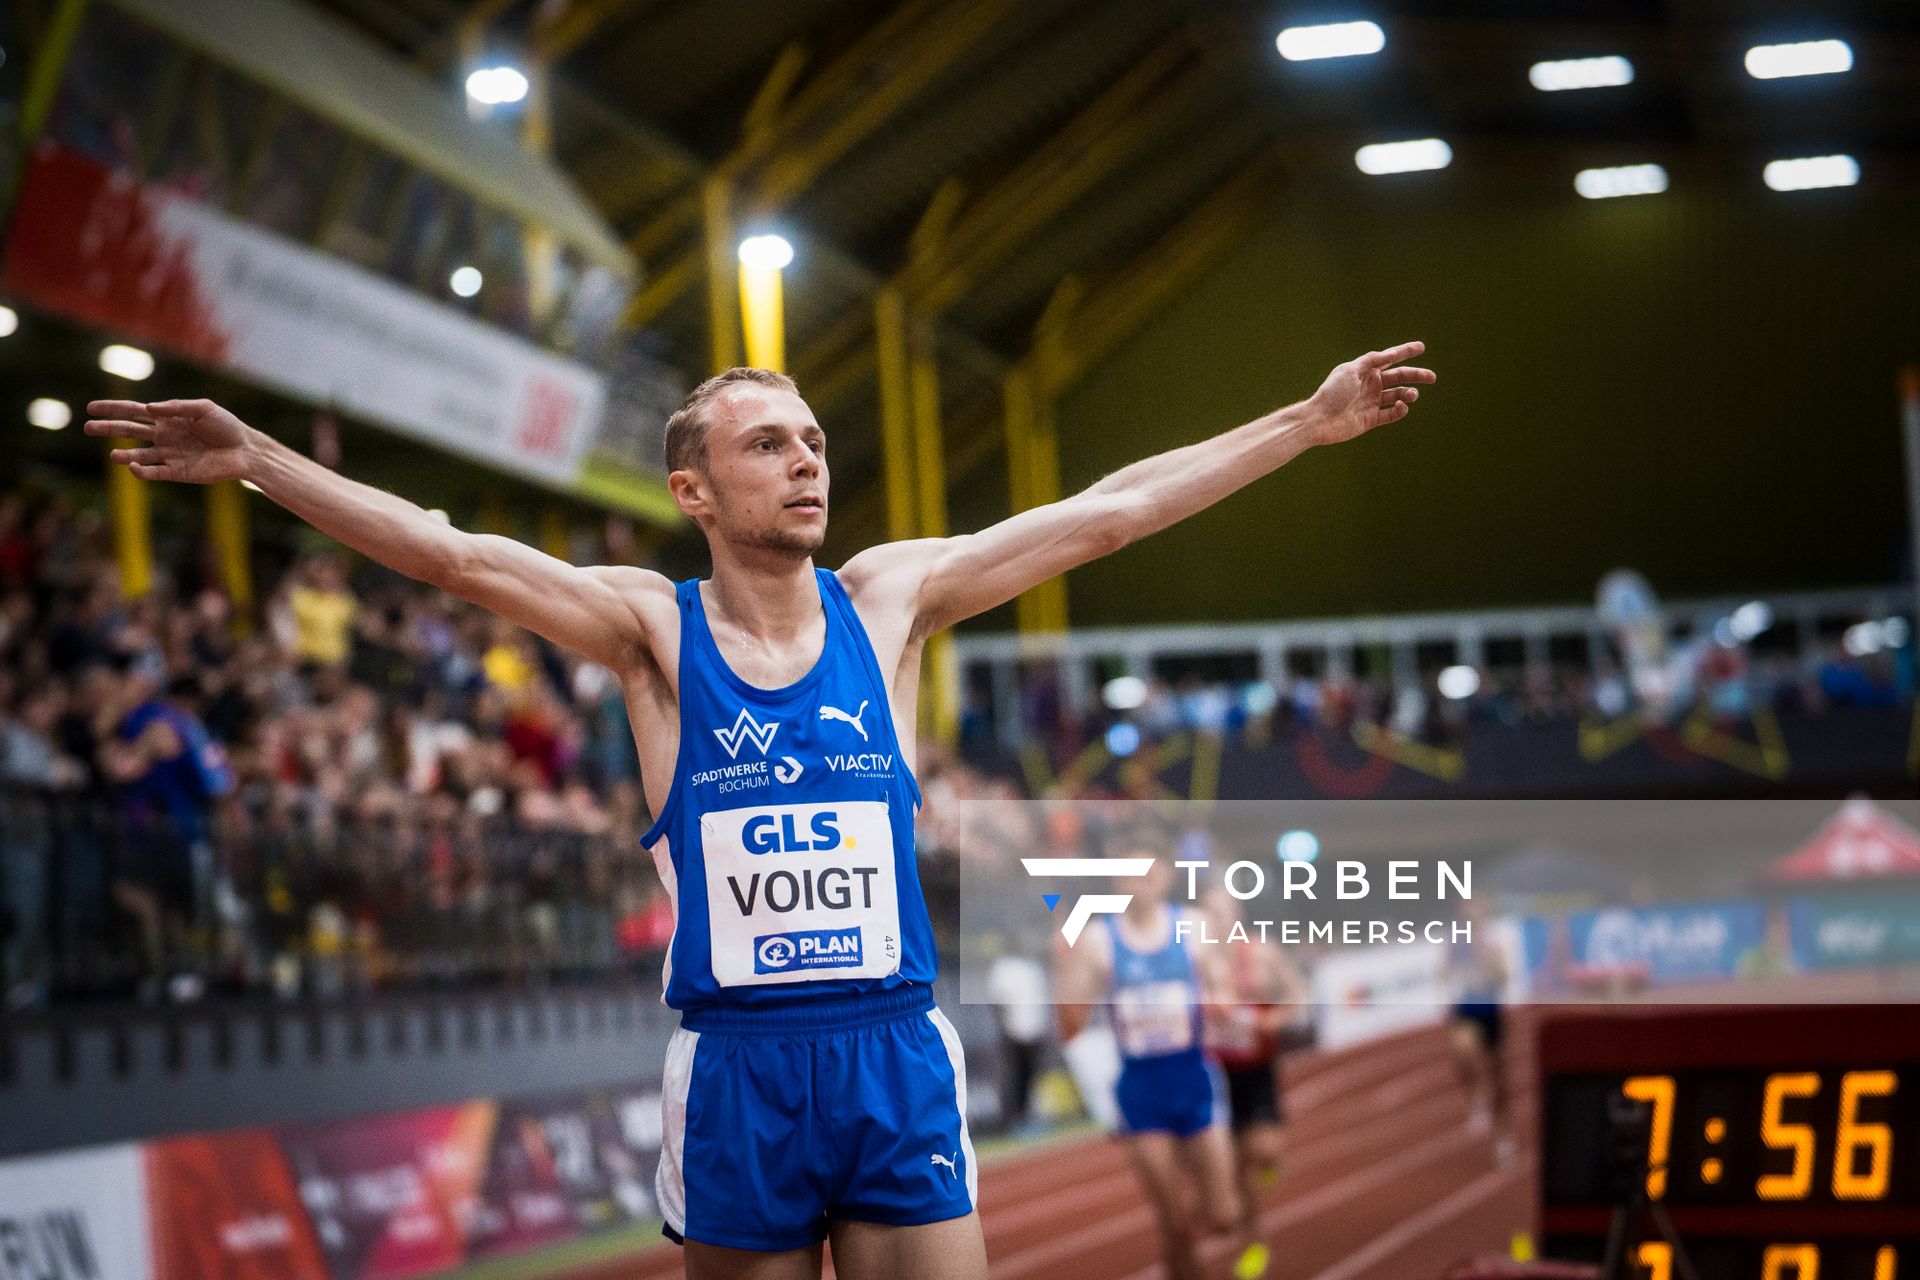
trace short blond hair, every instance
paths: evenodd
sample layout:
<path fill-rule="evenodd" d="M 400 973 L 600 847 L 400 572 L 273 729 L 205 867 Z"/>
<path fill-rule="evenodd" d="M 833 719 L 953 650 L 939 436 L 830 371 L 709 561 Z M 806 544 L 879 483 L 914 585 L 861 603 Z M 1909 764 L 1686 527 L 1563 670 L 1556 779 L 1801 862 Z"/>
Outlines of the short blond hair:
<path fill-rule="evenodd" d="M 695 388 L 680 407 L 668 419 L 665 431 L 665 463 L 669 472 L 687 469 L 702 470 L 708 461 L 706 408 L 730 386 L 747 383 L 798 394 L 797 384 L 787 375 L 774 371 L 751 367 L 735 367 L 708 379 Z"/>

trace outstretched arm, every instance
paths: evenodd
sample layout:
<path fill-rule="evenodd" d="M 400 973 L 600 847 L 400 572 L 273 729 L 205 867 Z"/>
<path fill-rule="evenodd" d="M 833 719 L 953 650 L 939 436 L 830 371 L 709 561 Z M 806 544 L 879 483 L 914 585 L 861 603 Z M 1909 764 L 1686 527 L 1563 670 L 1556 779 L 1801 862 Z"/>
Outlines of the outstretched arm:
<path fill-rule="evenodd" d="M 87 435 L 132 439 L 142 447 L 114 449 L 109 457 L 143 479 L 203 484 L 248 480 L 272 500 L 335 539 L 390 568 L 494 612 L 588 658 L 619 670 L 640 653 L 646 638 L 633 601 L 648 589 L 672 589 L 661 576 L 635 568 L 580 568 L 507 538 L 461 532 L 396 495 L 342 477 L 256 430 L 207 399 L 149 403 L 112 400 L 90 403 Z"/>
<path fill-rule="evenodd" d="M 1424 343 L 1410 342 L 1339 365 L 1309 400 L 1274 411 L 1225 434 L 1134 463 L 1072 497 L 1018 514 L 977 534 L 875 548 L 873 569 L 918 578 L 916 621 L 921 634 L 929 634 L 994 607 L 1051 578 L 1161 530 L 1213 504 L 1285 464 L 1313 445 L 1338 443 L 1406 417 L 1419 395 L 1418 387 L 1438 380 L 1432 370 L 1402 365 L 1424 352 Z"/>

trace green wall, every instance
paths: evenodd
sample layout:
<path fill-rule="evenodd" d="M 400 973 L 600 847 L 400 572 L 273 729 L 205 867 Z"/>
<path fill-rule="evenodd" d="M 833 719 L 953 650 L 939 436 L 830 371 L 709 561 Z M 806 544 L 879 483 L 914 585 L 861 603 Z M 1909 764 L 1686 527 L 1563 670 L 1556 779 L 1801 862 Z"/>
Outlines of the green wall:
<path fill-rule="evenodd" d="M 1371 348 L 1420 337 L 1441 380 L 1408 421 L 1337 449 L 1314 451 L 1201 515 L 1070 576 L 1075 626 L 1330 615 L 1589 600 L 1599 575 L 1618 564 L 1640 568 L 1666 597 L 1881 582 L 1895 574 L 1906 524 L 1894 370 L 1920 354 L 1920 198 L 1872 188 L 1791 194 L 1728 191 L 1593 202 L 1565 193 L 1467 191 L 1461 174 L 1336 182 L 1295 196 L 1063 398 L 1059 408 L 1063 486 L 1070 492 L 1137 458 L 1210 435 L 1310 392 L 1333 364 Z"/>

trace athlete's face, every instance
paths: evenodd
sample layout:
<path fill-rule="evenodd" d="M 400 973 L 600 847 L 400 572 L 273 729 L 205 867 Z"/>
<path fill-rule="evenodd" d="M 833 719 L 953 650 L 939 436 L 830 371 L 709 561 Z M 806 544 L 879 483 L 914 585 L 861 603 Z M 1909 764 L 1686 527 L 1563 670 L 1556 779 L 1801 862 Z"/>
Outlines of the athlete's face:
<path fill-rule="evenodd" d="M 703 469 L 676 472 L 670 481 L 685 511 L 706 527 L 709 538 L 718 537 L 734 545 L 804 558 L 813 555 L 823 543 L 826 529 L 829 480 L 824 433 L 805 402 L 797 394 L 745 383 L 727 392 L 709 408 L 706 441 L 707 462 Z"/>
<path fill-rule="evenodd" d="M 1167 901 L 1175 884 L 1175 872 L 1170 859 L 1162 851 L 1144 847 L 1127 850 L 1117 856 L 1130 858 L 1149 857 L 1153 859 L 1146 876 L 1133 880 L 1120 878 L 1115 881 L 1123 892 L 1134 892 L 1144 900 L 1157 903 Z"/>
<path fill-rule="evenodd" d="M 1202 899 L 1202 908 L 1209 917 L 1224 927 L 1241 920 L 1241 903 L 1222 886 L 1214 886 L 1205 892 Z"/>

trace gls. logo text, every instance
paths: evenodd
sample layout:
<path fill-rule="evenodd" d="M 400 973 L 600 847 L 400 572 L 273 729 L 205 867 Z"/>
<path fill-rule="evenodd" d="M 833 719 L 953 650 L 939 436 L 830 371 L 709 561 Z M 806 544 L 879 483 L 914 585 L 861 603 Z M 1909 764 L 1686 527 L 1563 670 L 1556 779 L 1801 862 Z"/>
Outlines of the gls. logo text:
<path fill-rule="evenodd" d="M 758 855 L 781 853 L 828 851 L 840 847 L 841 839 L 837 814 L 830 810 L 813 813 L 807 832 L 796 830 L 796 815 L 792 813 L 757 815 L 747 820 L 741 829 L 741 843 L 748 853 Z"/>

